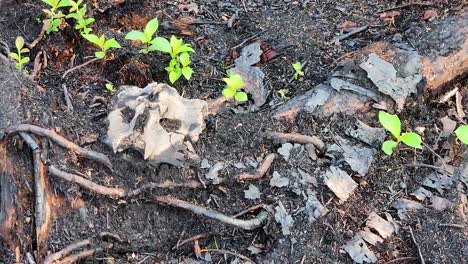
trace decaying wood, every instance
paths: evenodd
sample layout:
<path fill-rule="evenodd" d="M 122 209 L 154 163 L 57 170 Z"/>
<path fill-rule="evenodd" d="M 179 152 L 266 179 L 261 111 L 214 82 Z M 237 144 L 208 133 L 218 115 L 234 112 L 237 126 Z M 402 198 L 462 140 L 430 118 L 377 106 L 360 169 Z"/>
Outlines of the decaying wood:
<path fill-rule="evenodd" d="M 325 144 L 324 143 L 319 137 L 315 136 L 310 136 L 294 133 L 269 132 L 264 132 L 263 135 L 266 139 L 267 138 L 275 140 L 279 140 L 281 144 L 282 143 L 286 142 L 304 144 L 312 144 L 318 149 L 322 152 L 325 148 Z"/>
<path fill-rule="evenodd" d="M 205 208 L 170 196 L 157 196 L 153 199 L 155 203 L 160 204 L 167 205 L 184 209 L 192 212 L 196 214 L 205 216 L 205 217 L 209 218 L 246 230 L 253 230 L 262 226 L 268 217 L 268 213 L 265 211 L 260 212 L 254 219 L 246 220 L 242 220 L 231 217 L 225 215 L 210 209 Z"/>
<path fill-rule="evenodd" d="M 13 126 L 7 129 L 8 133 L 21 132 L 27 132 L 41 136 L 47 137 L 59 145 L 72 151 L 80 155 L 89 159 L 94 160 L 101 163 L 105 165 L 112 170 L 112 165 L 109 158 L 105 155 L 101 153 L 92 150 L 88 150 L 81 147 L 61 136 L 54 131 L 37 126 L 28 124 L 18 124 L 20 125 Z"/>
<path fill-rule="evenodd" d="M 35 201 L 34 213 L 35 221 L 37 248 L 40 256 L 47 250 L 47 241 L 49 237 L 49 233 L 52 226 L 53 218 L 53 199 L 49 190 L 49 184 L 46 167 L 41 158 L 41 151 L 39 147 L 32 137 L 26 133 L 20 131 L 20 135 L 31 149 L 33 157 L 33 173 L 34 179 Z"/>
<path fill-rule="evenodd" d="M 10 247 L 10 249 L 14 251 L 18 246 L 17 240 L 13 232 L 16 231 L 15 225 L 16 219 L 15 196 L 15 187 L 12 178 L 12 166 L 10 162 L 7 157 L 6 150 L 6 142 L 0 142 L 0 211 L 0 242 L 2 242 Z"/>
<path fill-rule="evenodd" d="M 276 156 L 276 154 L 272 153 L 266 156 L 263 160 L 260 165 L 254 173 L 243 173 L 239 175 L 236 177 L 237 181 L 257 180 L 263 177 L 267 172 L 271 166 Z"/>

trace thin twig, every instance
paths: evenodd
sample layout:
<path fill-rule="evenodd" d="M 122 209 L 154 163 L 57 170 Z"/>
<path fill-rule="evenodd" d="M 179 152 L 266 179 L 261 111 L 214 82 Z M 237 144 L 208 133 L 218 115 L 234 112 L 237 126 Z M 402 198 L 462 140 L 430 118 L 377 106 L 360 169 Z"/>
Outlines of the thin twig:
<path fill-rule="evenodd" d="M 423 258 L 420 246 L 419 245 L 417 242 L 413 233 L 412 227 L 410 226 L 409 225 L 409 230 L 413 241 L 415 245 L 417 248 L 421 264 L 425 264 L 424 258 Z"/>
<path fill-rule="evenodd" d="M 429 146 L 426 143 L 422 142 L 422 143 L 426 149 L 427 149 L 440 160 L 445 170 L 448 171 L 447 168 L 446 164 L 445 163 L 443 158 L 438 154 Z"/>
<path fill-rule="evenodd" d="M 44 264 L 51 264 L 58 260 L 62 259 L 64 257 L 73 251 L 84 247 L 91 244 L 91 240 L 87 239 L 72 244 L 57 252 L 46 257 L 45 261 L 44 259 Z"/>
<path fill-rule="evenodd" d="M 41 31 L 38 36 L 33 42 L 29 44 L 27 42 L 26 46 L 30 49 L 34 48 L 44 36 L 46 32 L 47 28 L 47 24 L 43 23 L 43 25 L 41 29 Z"/>
<path fill-rule="evenodd" d="M 248 220 L 242 220 L 230 217 L 210 209 L 207 209 L 203 207 L 196 205 L 190 203 L 170 196 L 157 196 L 153 199 L 156 203 L 161 204 L 172 206 L 180 208 L 185 209 L 199 215 L 202 215 L 209 218 L 214 219 L 227 224 L 232 225 L 245 230 L 253 230 L 263 225 L 269 214 L 265 210 L 259 213 L 256 218 Z"/>
<path fill-rule="evenodd" d="M 204 233 L 200 234 L 199 234 L 183 240 L 178 243 L 177 244 L 177 245 L 172 248 L 173 250 L 189 242 L 190 242 L 201 239 L 202 238 L 204 238 L 208 236 L 208 234 Z"/>
<path fill-rule="evenodd" d="M 335 45 L 339 45 L 341 41 L 342 41 L 352 36 L 362 32 L 368 29 L 369 27 L 369 25 L 365 25 L 365 26 L 358 27 L 351 31 L 342 35 L 338 36 L 334 38 L 333 42 Z"/>
<path fill-rule="evenodd" d="M 304 144 L 313 144 L 318 150 L 323 151 L 325 147 L 324 143 L 319 137 L 315 136 L 310 136 L 294 133 L 289 133 L 273 132 L 269 131 L 271 132 L 264 132 L 263 135 L 266 138 L 278 140 L 282 143 L 285 142 Z"/>
<path fill-rule="evenodd" d="M 233 218 L 237 218 L 243 215 L 253 211 L 256 210 L 261 209 L 259 208 L 264 208 L 264 205 L 263 204 L 260 204 L 253 206 L 246 209 L 232 216 Z"/>
<path fill-rule="evenodd" d="M 436 170 L 443 171 L 449 174 L 453 174 L 451 172 L 444 168 L 432 165 L 419 163 L 414 163 L 412 164 L 405 164 L 400 167 L 421 167 L 430 168 Z"/>
<path fill-rule="evenodd" d="M 243 46 L 243 45 L 249 41 L 253 40 L 254 39 L 258 36 L 265 32 L 267 30 L 263 30 L 259 32 L 246 39 L 239 44 L 231 48 L 230 50 L 233 50 Z"/>
<path fill-rule="evenodd" d="M 63 73 L 62 78 L 63 79 L 70 73 L 81 68 L 86 66 L 96 61 L 100 60 L 102 59 L 97 58 L 93 58 L 81 64 L 76 66 L 69 69 Z"/>
<path fill-rule="evenodd" d="M 253 174 L 247 173 L 243 173 L 237 176 L 236 177 L 237 181 L 256 180 L 260 179 L 260 178 L 264 177 L 264 176 L 270 168 L 276 156 L 276 154 L 272 153 L 266 156 L 263 160 L 260 165 L 257 169 Z"/>
<path fill-rule="evenodd" d="M 465 226 L 461 224 L 446 223 L 442 223 L 437 226 L 442 227 L 451 227 L 465 229 Z"/>
<path fill-rule="evenodd" d="M 227 254 L 238 257 L 239 258 L 254 264 L 256 263 L 249 258 L 245 256 L 238 253 L 233 252 L 225 250 L 217 249 L 203 249 L 200 251 L 205 252 L 215 252 L 223 254 Z"/>
<path fill-rule="evenodd" d="M 85 157 L 102 163 L 112 170 L 112 165 L 109 158 L 105 155 L 101 153 L 94 151 L 85 149 L 79 146 L 54 132 L 54 131 L 37 126 L 28 124 L 20 124 L 7 128 L 8 133 L 21 132 L 27 132 L 35 134 L 40 136 L 44 136 L 49 138 L 53 141 L 59 145 L 72 151 L 80 155 Z"/>

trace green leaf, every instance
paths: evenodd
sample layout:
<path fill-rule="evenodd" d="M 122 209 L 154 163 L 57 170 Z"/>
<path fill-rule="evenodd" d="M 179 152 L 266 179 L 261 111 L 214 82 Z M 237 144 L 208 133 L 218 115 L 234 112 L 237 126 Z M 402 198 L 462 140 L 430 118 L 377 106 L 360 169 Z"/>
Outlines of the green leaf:
<path fill-rule="evenodd" d="M 379 111 L 379 116 L 378 114 L 379 121 L 383 127 L 391 133 L 392 133 L 395 138 L 399 139 L 401 132 L 401 123 L 399 118 L 397 115 L 393 115 L 389 114 L 388 113 L 383 111 Z"/>
<path fill-rule="evenodd" d="M 26 53 L 30 51 L 28 48 L 22 48 L 20 51 L 20 53 Z"/>
<path fill-rule="evenodd" d="M 186 44 L 182 45 L 178 50 L 178 53 L 185 52 L 194 52 L 194 51 L 191 46 L 190 44 Z"/>
<path fill-rule="evenodd" d="M 461 126 L 455 130 L 455 133 L 458 138 L 463 143 L 467 145 L 468 145 L 468 125 L 463 125 Z"/>
<path fill-rule="evenodd" d="M 66 7 L 71 5 L 69 1 L 70 0 L 62 0 L 58 3 L 57 8 Z"/>
<path fill-rule="evenodd" d="M 85 24 L 88 25 L 94 22 L 96 20 L 94 18 L 90 17 L 91 18 L 86 18 L 85 20 Z"/>
<path fill-rule="evenodd" d="M 193 72 L 193 70 L 189 67 L 185 67 L 183 68 L 182 69 L 182 73 L 186 80 L 190 80 L 192 76 Z"/>
<path fill-rule="evenodd" d="M 292 64 L 293 67 L 296 72 L 301 71 L 302 67 L 300 62 L 296 62 Z"/>
<path fill-rule="evenodd" d="M 141 54 L 148 54 L 149 53 L 149 49 L 145 48 L 144 49 L 140 49 L 138 52 Z"/>
<path fill-rule="evenodd" d="M 96 45 L 98 45 L 99 41 L 99 37 L 93 34 L 85 34 L 83 35 L 82 35 L 85 39 L 92 43 Z"/>
<path fill-rule="evenodd" d="M 54 4 L 53 0 L 43 0 L 41 1 L 47 4 L 52 7 L 54 7 Z"/>
<path fill-rule="evenodd" d="M 223 89 L 222 93 L 227 99 L 231 99 L 236 93 L 236 90 L 228 88 L 224 88 L 226 89 Z"/>
<path fill-rule="evenodd" d="M 172 55 L 174 55 L 179 53 L 179 49 L 181 46 L 183 41 L 182 39 L 178 39 L 173 35 L 172 34 L 170 41 L 170 42 L 172 49 Z"/>
<path fill-rule="evenodd" d="M 172 50 L 170 42 L 166 39 L 162 37 L 156 37 L 151 42 L 150 41 L 151 45 L 148 49 L 151 51 L 155 51 L 155 50 L 167 53 L 171 53 Z"/>
<path fill-rule="evenodd" d="M 181 77 L 182 73 L 180 69 L 176 69 L 175 71 L 171 71 L 169 74 L 169 79 L 172 84 L 174 83 Z"/>
<path fill-rule="evenodd" d="M 398 144 L 398 143 L 392 140 L 388 140 L 383 143 L 382 148 L 383 152 L 388 155 L 392 155 L 393 151 L 393 150 Z"/>
<path fill-rule="evenodd" d="M 29 57 L 25 57 L 21 59 L 21 64 L 24 64 L 30 61 L 30 58 Z"/>
<path fill-rule="evenodd" d="M 99 38 L 99 42 L 98 46 L 102 49 L 104 49 L 105 39 L 105 35 L 101 35 Z"/>
<path fill-rule="evenodd" d="M 76 13 L 71 13 L 67 15 L 66 18 L 72 18 L 76 20 L 80 20 L 80 18 L 78 14 Z"/>
<path fill-rule="evenodd" d="M 237 74 L 232 74 L 230 78 L 231 82 L 232 82 L 231 85 L 232 85 L 231 88 L 236 89 L 236 90 L 243 87 L 244 85 L 244 83 L 242 79 L 241 75 Z"/>
<path fill-rule="evenodd" d="M 158 19 L 157 18 L 153 18 L 155 19 L 150 20 L 147 24 L 144 30 L 144 34 L 146 38 L 147 42 L 149 42 L 151 41 L 152 37 L 157 30 L 159 25 L 158 23 Z"/>
<path fill-rule="evenodd" d="M 101 51 L 97 51 L 96 53 L 95 51 L 95 57 L 101 59 L 105 58 L 105 52 Z"/>
<path fill-rule="evenodd" d="M 104 45 L 104 50 L 108 50 L 110 48 L 122 48 L 120 44 L 113 38 L 108 40 L 107 40 Z"/>
<path fill-rule="evenodd" d="M 17 49 L 20 50 L 24 47 L 24 44 L 25 42 L 23 37 L 20 36 L 16 38 L 15 44 Z"/>
<path fill-rule="evenodd" d="M 15 60 L 17 61 L 21 60 L 19 58 L 19 55 L 15 53 L 10 53 L 9 56 Z"/>
<path fill-rule="evenodd" d="M 246 93 L 244 92 L 237 92 L 234 97 L 236 101 L 240 103 L 244 102 L 248 100 L 248 97 Z"/>
<path fill-rule="evenodd" d="M 403 133 L 400 138 L 401 141 L 407 145 L 414 148 L 422 149 L 421 143 L 422 143 L 421 137 L 417 134 L 412 132 L 407 132 L 409 133 Z"/>
<path fill-rule="evenodd" d="M 144 42 L 143 40 L 145 40 L 143 32 L 134 30 L 126 34 L 125 39 L 132 40 L 136 41 L 137 40 Z"/>
<path fill-rule="evenodd" d="M 187 52 L 183 52 L 183 54 L 182 52 L 179 58 L 180 62 L 184 68 L 185 67 L 189 64 L 190 64 L 190 56 Z"/>

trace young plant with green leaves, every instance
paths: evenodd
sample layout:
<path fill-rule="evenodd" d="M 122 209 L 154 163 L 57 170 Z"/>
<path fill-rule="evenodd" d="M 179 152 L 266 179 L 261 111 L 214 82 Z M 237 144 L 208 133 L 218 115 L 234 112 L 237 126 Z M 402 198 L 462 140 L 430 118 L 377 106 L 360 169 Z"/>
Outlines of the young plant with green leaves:
<path fill-rule="evenodd" d="M 158 19 L 154 18 L 147 23 L 143 32 L 141 31 L 133 30 L 128 33 L 125 37 L 125 39 L 136 41 L 139 41 L 145 45 L 145 48 L 142 49 L 138 52 L 145 54 L 149 53 L 150 51 L 154 51 L 154 49 L 149 48 L 156 43 L 160 42 L 162 39 L 167 41 L 167 40 L 161 37 L 157 37 L 153 38 L 154 33 L 156 32 L 159 26 Z"/>
<path fill-rule="evenodd" d="M 115 92 L 115 88 L 113 83 L 111 82 L 107 82 L 105 85 L 106 88 L 109 93 L 112 94 Z"/>
<path fill-rule="evenodd" d="M 68 0 L 42 0 L 42 3 L 43 2 L 50 6 L 50 8 L 49 9 L 45 9 L 41 10 L 47 15 L 47 18 L 43 20 L 43 22 L 46 27 L 46 34 L 50 34 L 52 32 L 57 32 L 62 21 L 62 19 L 66 16 L 60 11 L 58 11 L 59 8 L 66 7 L 70 6 L 70 1 Z"/>
<path fill-rule="evenodd" d="M 468 125 L 463 125 L 459 127 L 455 130 L 455 133 L 457 137 L 463 144 L 468 145 Z"/>
<path fill-rule="evenodd" d="M 400 142 L 402 142 L 410 147 L 422 149 L 421 143 L 422 143 L 421 137 L 417 133 L 409 132 L 401 133 L 401 123 L 399 117 L 396 115 L 392 115 L 383 111 L 379 111 L 379 116 L 378 114 L 379 121 L 383 127 L 393 135 L 396 139 L 396 141 L 392 140 L 388 140 L 383 143 L 382 149 L 386 155 L 392 155 L 394 148 L 396 148 Z"/>
<path fill-rule="evenodd" d="M 153 41 L 151 46 L 149 47 L 150 51 L 159 51 L 170 54 L 171 58 L 169 64 L 165 69 L 168 73 L 170 82 L 174 83 L 183 75 L 186 80 L 190 80 L 193 73 L 193 71 L 189 65 L 191 63 L 190 56 L 189 52 L 194 52 L 190 44 L 186 43 L 183 43 L 183 40 L 176 37 L 172 36 L 169 42 L 166 38 L 157 38 Z"/>
<path fill-rule="evenodd" d="M 25 42 L 23 38 L 23 37 L 20 36 L 16 38 L 15 44 L 17 51 L 16 53 L 10 53 L 9 56 L 16 61 L 16 69 L 23 73 L 27 73 L 26 72 L 23 68 L 24 64 L 29 62 L 30 58 L 27 56 L 23 56 L 24 53 L 28 53 L 29 49 L 24 47 Z"/>
<path fill-rule="evenodd" d="M 238 103 L 242 103 L 247 101 L 248 97 L 246 93 L 242 91 L 239 91 L 244 85 L 242 78 L 239 74 L 234 74 L 228 70 L 228 74 L 227 78 L 223 78 L 223 80 L 226 84 L 228 86 L 224 88 L 222 94 L 228 99 L 234 98 Z"/>
<path fill-rule="evenodd" d="M 298 80 L 299 76 L 304 76 L 304 72 L 302 70 L 302 66 L 300 62 L 296 62 L 292 64 L 293 69 L 295 70 L 294 79 Z"/>
<path fill-rule="evenodd" d="M 100 59 L 104 59 L 106 56 L 108 50 L 112 48 L 121 48 L 121 46 L 114 38 L 106 40 L 105 35 L 101 35 L 99 38 L 97 35 L 91 34 L 86 34 L 82 36 L 90 42 L 96 45 L 100 50 L 95 52 L 95 57 Z"/>
<path fill-rule="evenodd" d="M 93 30 L 88 26 L 95 21 L 95 19 L 91 17 L 87 18 L 86 16 L 87 8 L 87 4 L 83 4 L 80 8 L 80 6 L 83 1 L 84 0 L 79 0 L 75 2 L 74 0 L 68 0 L 71 7 L 69 11 L 69 14 L 65 17 L 68 18 L 72 18 L 76 20 L 76 24 L 74 28 L 77 30 L 79 30 L 82 35 L 88 34 Z"/>
<path fill-rule="evenodd" d="M 281 89 L 276 92 L 279 94 L 279 95 L 281 99 L 282 101 L 283 99 L 283 101 L 287 99 L 287 94 L 289 93 L 289 89 L 283 88 L 285 89 Z"/>

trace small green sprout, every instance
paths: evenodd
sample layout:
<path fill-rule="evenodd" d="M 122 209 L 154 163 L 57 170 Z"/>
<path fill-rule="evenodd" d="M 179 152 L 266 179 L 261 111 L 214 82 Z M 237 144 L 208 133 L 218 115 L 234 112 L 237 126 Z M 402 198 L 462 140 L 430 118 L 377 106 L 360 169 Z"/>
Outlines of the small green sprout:
<path fill-rule="evenodd" d="M 190 80 L 193 72 L 189 65 L 191 63 L 190 56 L 189 52 L 194 52 L 190 44 L 186 43 L 184 44 L 182 39 L 178 39 L 174 36 L 171 36 L 170 42 L 163 38 L 159 38 L 158 40 L 153 42 L 152 46 L 149 47 L 151 51 L 155 50 L 167 53 L 169 53 L 171 57 L 169 64 L 165 69 L 169 74 L 169 79 L 171 83 L 175 83 L 183 74 L 186 80 Z"/>
<path fill-rule="evenodd" d="M 161 37 L 159 37 L 153 38 L 154 33 L 156 32 L 159 26 L 158 19 L 154 18 L 147 23 L 143 32 L 135 30 L 130 31 L 125 37 L 125 39 L 142 42 L 145 46 L 146 47 L 142 49 L 138 52 L 146 54 L 155 49 L 150 49 L 150 46 L 155 44 L 163 40 L 167 40 Z"/>
<path fill-rule="evenodd" d="M 120 44 L 113 38 L 111 39 L 106 40 L 104 34 L 99 37 L 93 34 L 86 34 L 82 36 L 89 41 L 97 46 L 100 50 L 100 51 L 95 52 L 95 57 L 100 59 L 104 59 L 106 56 L 106 52 L 111 48 L 121 48 Z"/>
<path fill-rule="evenodd" d="M 108 82 L 105 84 L 106 89 L 112 94 L 115 92 L 115 88 L 113 84 L 114 83 Z"/>
<path fill-rule="evenodd" d="M 16 61 L 16 69 L 20 71 L 21 72 L 26 73 L 25 69 L 24 71 L 23 69 L 23 65 L 31 60 L 30 59 L 30 58 L 26 56 L 22 57 L 23 52 L 24 53 L 28 53 L 29 49 L 24 47 L 24 45 L 25 41 L 24 41 L 23 37 L 20 36 L 16 38 L 15 45 L 17 49 L 17 53 L 10 53 L 9 56 Z"/>
<path fill-rule="evenodd" d="M 228 71 L 228 78 L 223 78 L 223 80 L 227 85 L 227 87 L 223 89 L 223 95 L 228 99 L 234 98 L 237 102 L 242 103 L 248 100 L 248 97 L 246 93 L 238 90 L 242 88 L 244 85 L 242 78 L 239 74 L 232 74 L 232 72 Z"/>
<path fill-rule="evenodd" d="M 68 18 L 72 18 L 76 20 L 76 22 L 75 29 L 79 30 L 82 35 L 87 34 L 88 34 L 93 30 L 88 26 L 95 21 L 95 19 L 91 17 L 87 18 L 85 17 L 87 10 L 87 4 L 83 4 L 80 8 L 80 6 L 83 0 L 79 0 L 76 2 L 73 0 L 69 0 L 69 3 L 71 7 L 69 11 L 69 14 L 65 17 Z"/>
<path fill-rule="evenodd" d="M 281 89 L 276 92 L 280 95 L 281 100 L 284 100 L 282 101 L 286 100 L 287 97 L 285 96 L 289 93 L 289 89 Z"/>
<path fill-rule="evenodd" d="M 468 125 L 463 125 L 461 126 L 455 130 L 455 133 L 457 137 L 463 144 L 468 145 Z"/>
<path fill-rule="evenodd" d="M 70 4 L 69 0 L 42 0 L 42 2 L 43 2 L 50 6 L 50 8 L 49 9 L 45 9 L 41 10 L 47 15 L 47 17 L 43 22 L 46 26 L 46 34 L 50 34 L 52 32 L 57 32 L 62 21 L 62 19 L 66 16 L 60 11 L 57 12 L 58 8 L 70 6 Z"/>
<path fill-rule="evenodd" d="M 300 62 L 296 62 L 292 64 L 292 68 L 293 67 L 295 71 L 294 78 L 295 79 L 297 80 L 299 77 L 300 76 L 304 76 L 304 72 L 302 70 L 302 66 Z"/>
<path fill-rule="evenodd" d="M 389 140 L 385 141 L 382 146 L 382 150 L 383 150 L 385 154 L 390 155 L 393 153 L 393 149 L 398 146 L 400 141 L 409 146 L 415 148 L 422 149 L 421 143 L 422 143 L 421 137 L 417 134 L 412 132 L 408 132 L 401 134 L 401 123 L 399 117 L 396 115 L 392 115 L 383 111 L 379 111 L 379 121 L 383 127 L 393 135 L 398 141 Z"/>

